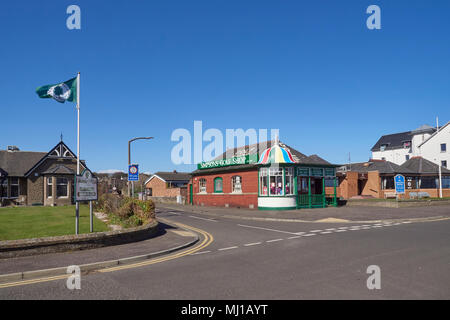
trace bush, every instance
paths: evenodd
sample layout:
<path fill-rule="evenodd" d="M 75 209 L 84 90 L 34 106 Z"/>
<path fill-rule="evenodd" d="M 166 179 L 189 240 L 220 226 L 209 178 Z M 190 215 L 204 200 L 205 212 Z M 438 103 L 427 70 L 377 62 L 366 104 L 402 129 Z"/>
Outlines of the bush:
<path fill-rule="evenodd" d="M 155 218 L 155 211 L 154 213 L 155 206 L 152 200 L 140 200 L 112 194 L 103 194 L 99 199 L 95 206 L 96 210 L 100 210 L 109 215 L 111 221 L 118 222 L 125 227 L 132 227 L 146 224 Z"/>

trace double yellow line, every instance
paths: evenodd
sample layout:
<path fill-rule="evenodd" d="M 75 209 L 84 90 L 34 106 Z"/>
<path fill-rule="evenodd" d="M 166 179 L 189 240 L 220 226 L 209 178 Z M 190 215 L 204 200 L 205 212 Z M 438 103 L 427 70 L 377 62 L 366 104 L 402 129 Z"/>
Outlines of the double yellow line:
<path fill-rule="evenodd" d="M 202 241 L 198 244 L 192 248 L 174 254 L 137 263 L 122 265 L 116 267 L 112 267 L 101 269 L 96 270 L 93 272 L 103 272 L 101 273 L 112 272 L 127 269 L 136 268 L 146 266 L 171 260 L 185 256 L 194 253 L 203 249 L 209 245 L 213 242 L 214 238 L 211 234 L 203 230 L 179 223 L 169 222 L 202 235 Z M 26 285 L 45 282 L 58 280 L 68 278 L 72 274 L 66 274 L 68 275 L 63 275 L 33 279 L 14 282 L 0 284 L 0 289 L 10 287 Z M 160 218 L 158 219 L 160 220 L 168 222 L 167 220 Z"/>

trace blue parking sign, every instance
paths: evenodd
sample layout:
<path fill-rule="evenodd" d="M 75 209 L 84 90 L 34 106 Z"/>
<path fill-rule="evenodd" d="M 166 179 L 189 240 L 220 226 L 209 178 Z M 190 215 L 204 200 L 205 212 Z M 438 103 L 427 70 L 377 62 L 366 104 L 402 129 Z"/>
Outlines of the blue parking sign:
<path fill-rule="evenodd" d="M 402 175 L 396 175 L 394 178 L 395 185 L 395 189 L 397 194 L 404 194 L 405 192 L 405 177 Z"/>
<path fill-rule="evenodd" d="M 128 176 L 128 181 L 139 181 L 139 172 L 138 165 L 136 164 L 132 164 L 134 165 L 129 165 Z"/>

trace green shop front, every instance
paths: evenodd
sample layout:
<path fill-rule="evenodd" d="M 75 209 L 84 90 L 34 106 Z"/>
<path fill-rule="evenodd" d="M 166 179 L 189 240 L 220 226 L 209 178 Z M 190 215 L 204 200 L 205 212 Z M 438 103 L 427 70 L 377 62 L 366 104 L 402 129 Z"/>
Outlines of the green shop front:
<path fill-rule="evenodd" d="M 290 150 L 275 143 L 271 147 L 266 149 L 259 155 L 255 154 L 201 163 L 193 173 L 189 188 L 190 192 L 190 203 L 198 205 L 257 208 L 261 210 L 285 210 L 307 208 L 323 208 L 329 206 L 337 206 L 337 192 L 336 165 L 331 164 L 324 160 L 306 156 L 300 157 L 300 153 L 294 150 L 296 157 L 292 156 Z"/>

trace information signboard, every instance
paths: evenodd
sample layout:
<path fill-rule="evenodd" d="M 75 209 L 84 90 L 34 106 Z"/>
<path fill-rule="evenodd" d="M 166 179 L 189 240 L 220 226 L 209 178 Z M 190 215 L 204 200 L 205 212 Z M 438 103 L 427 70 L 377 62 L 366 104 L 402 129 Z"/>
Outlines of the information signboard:
<path fill-rule="evenodd" d="M 85 169 L 81 175 L 76 175 L 75 180 L 75 201 L 79 202 L 80 201 L 94 201 L 98 200 L 98 182 L 97 178 L 93 176 L 89 170 Z"/>

